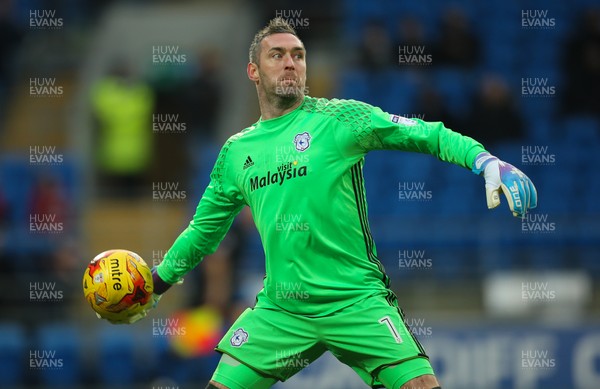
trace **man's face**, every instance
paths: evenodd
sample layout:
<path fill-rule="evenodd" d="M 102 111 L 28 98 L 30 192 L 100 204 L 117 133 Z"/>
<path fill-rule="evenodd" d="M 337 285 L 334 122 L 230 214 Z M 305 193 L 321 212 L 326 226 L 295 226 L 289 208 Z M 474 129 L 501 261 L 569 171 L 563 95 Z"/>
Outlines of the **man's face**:
<path fill-rule="evenodd" d="M 248 72 L 250 79 L 256 82 L 259 88 L 263 89 L 268 99 L 274 98 L 281 100 L 293 101 L 304 96 L 306 77 L 305 49 L 302 43 L 296 36 L 286 33 L 277 33 L 264 38 L 261 43 L 261 47 L 258 64 L 250 64 Z"/>

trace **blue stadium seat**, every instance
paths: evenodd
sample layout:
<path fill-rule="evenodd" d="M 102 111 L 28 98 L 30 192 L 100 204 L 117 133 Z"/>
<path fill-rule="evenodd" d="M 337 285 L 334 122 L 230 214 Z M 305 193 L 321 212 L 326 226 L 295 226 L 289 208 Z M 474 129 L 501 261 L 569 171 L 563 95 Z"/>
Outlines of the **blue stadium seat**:
<path fill-rule="evenodd" d="M 38 350 L 39 353 L 37 359 L 43 361 L 50 367 L 39 369 L 39 378 L 42 386 L 50 388 L 61 388 L 73 386 L 80 383 L 82 375 L 82 357 L 80 348 L 82 341 L 79 331 L 76 327 L 66 324 L 48 324 L 39 329 L 36 343 L 32 345 L 32 349 Z"/>
<path fill-rule="evenodd" d="M 25 366 L 29 366 L 26 360 L 28 344 L 24 330 L 20 325 L 12 323 L 0 323 L 0 386 L 7 388 L 12 387 L 20 387 L 24 382 Z"/>
<path fill-rule="evenodd" d="M 0 183 L 2 186 L 2 192 L 9 204 L 10 218 L 11 222 L 17 224 L 24 224 L 27 218 L 27 198 L 26 194 L 30 193 L 33 182 L 30 172 L 30 169 L 25 158 L 14 156 L 8 156 L 0 159 Z"/>
<path fill-rule="evenodd" d="M 408 15 L 417 18 L 425 24 L 429 20 L 435 20 L 441 8 L 442 3 L 434 1 L 426 2 L 414 2 L 408 1 L 404 2 L 400 1 L 389 1 L 386 5 L 386 13 L 389 15 Z"/>
<path fill-rule="evenodd" d="M 102 326 L 97 334 L 98 342 L 96 348 L 98 352 L 97 357 L 97 362 L 102 364 L 102 370 L 111 372 L 108 374 L 98 374 L 95 378 L 99 380 L 102 385 L 107 386 L 122 385 L 129 386 L 133 386 L 135 379 L 135 368 L 134 351 L 136 347 L 136 334 L 133 328 L 129 328 L 121 326 Z"/>
<path fill-rule="evenodd" d="M 77 162 L 64 155 L 63 162 L 57 165 L 39 166 L 31 165 L 29 160 L 24 155 L 3 155 L 0 161 L 0 184 L 3 196 L 8 204 L 9 216 L 9 229 L 8 229 L 5 249 L 10 253 L 33 254 L 47 250 L 52 241 L 45 236 L 38 236 L 33 240 L 29 231 L 29 216 L 34 186 L 39 177 L 54 177 L 61 183 L 70 206 L 76 209 L 80 194 Z M 29 270 L 31 262 L 15 261 L 19 269 Z"/>
<path fill-rule="evenodd" d="M 546 142 L 556 136 L 556 130 L 554 122 L 548 118 L 542 117 L 535 117 L 526 123 L 526 130 L 528 141 L 535 142 Z"/>
<path fill-rule="evenodd" d="M 588 272 L 597 277 L 600 276 L 600 261 L 597 259 L 600 258 L 600 247 L 597 243 L 587 242 L 588 244 L 582 245 L 578 248 L 578 252 L 580 257 L 579 261 L 583 269 Z"/>
<path fill-rule="evenodd" d="M 480 179 L 465 169 L 445 169 L 443 175 L 453 172 L 450 176 L 445 187 L 441 188 L 433 193 L 434 199 L 433 203 L 435 206 L 437 215 L 464 216 L 476 214 L 482 203 L 485 203 L 484 184 Z"/>
<path fill-rule="evenodd" d="M 528 258 L 531 262 L 531 268 L 542 271 L 550 269 L 564 269 L 567 264 L 567 260 L 571 259 L 570 250 L 564 247 L 558 247 L 548 244 L 549 239 L 556 241 L 556 236 L 548 237 L 542 235 L 539 236 L 540 244 L 534 246 L 532 250 L 528 253 Z"/>
<path fill-rule="evenodd" d="M 550 97 L 526 96 L 517 96 L 517 100 L 520 107 L 520 111 L 526 121 L 530 123 L 552 117 L 553 112 L 556 110 L 556 98 Z M 519 89 L 518 94 L 520 95 L 521 91 Z"/>
<path fill-rule="evenodd" d="M 468 72 L 463 71 L 450 68 L 438 69 L 433 72 L 433 79 L 435 87 L 439 90 L 445 102 L 453 113 L 457 115 L 466 115 L 469 108 L 469 104 L 473 94 L 474 82 L 472 75 Z"/>
<path fill-rule="evenodd" d="M 584 116 L 575 116 L 565 119 L 563 126 L 566 139 L 569 144 L 573 146 L 582 146 L 589 147 L 592 145 L 598 145 L 600 142 L 600 121 L 594 117 Z"/>
<path fill-rule="evenodd" d="M 363 30 L 367 22 L 373 19 L 378 20 L 389 25 L 391 24 L 387 17 L 389 14 L 389 10 L 386 4 L 379 1 L 371 1 L 367 2 L 358 0 L 344 0 L 342 9 L 344 14 L 343 20 L 344 26 L 345 37 L 349 42 L 358 43 L 362 36 Z"/>
<path fill-rule="evenodd" d="M 561 154 L 557 155 L 558 162 L 556 166 L 548 167 L 543 170 L 544 174 L 540 175 L 535 183 L 539 196 L 539 200 L 537 212 L 548 212 L 556 214 L 565 214 L 571 212 L 581 211 L 582 207 L 578 200 L 579 199 L 577 187 L 578 180 L 578 176 L 575 170 L 560 162 Z"/>
<path fill-rule="evenodd" d="M 408 69 L 390 72 L 386 75 L 386 80 L 383 84 L 380 92 L 381 102 L 379 105 L 385 111 L 405 116 L 410 116 L 414 113 L 417 94 L 419 87 L 419 81 L 416 75 Z"/>
<path fill-rule="evenodd" d="M 600 198 L 598 194 L 600 193 L 600 181 L 598 178 L 598 173 L 596 167 L 600 165 L 600 157 L 596 154 L 596 162 L 589 166 L 589 170 L 582 174 L 581 176 L 584 180 L 586 184 L 586 188 L 581 191 L 583 207 L 582 211 L 589 215 L 600 215 Z"/>
<path fill-rule="evenodd" d="M 489 42 L 484 45 L 483 50 L 483 64 L 488 71 L 500 74 L 505 78 L 510 81 L 517 79 L 516 75 L 521 73 L 516 70 L 520 67 L 522 59 L 515 53 L 515 48 L 513 44 L 504 40 L 496 42 Z"/>
<path fill-rule="evenodd" d="M 338 95 L 340 98 L 347 99 L 365 100 L 369 98 L 370 92 L 369 82 L 365 73 L 359 70 L 351 70 L 342 72 L 339 82 L 340 88 Z"/>
<path fill-rule="evenodd" d="M 524 145 L 522 141 L 506 141 L 494 144 L 492 148 L 489 150 L 491 153 L 499 158 L 516 166 L 519 166 L 522 159 L 522 148 Z"/>
<path fill-rule="evenodd" d="M 466 254 L 466 250 L 460 248 L 455 245 L 449 245 L 436 250 L 431 253 L 432 269 L 435 275 L 439 279 L 444 279 L 455 280 L 464 278 L 473 275 L 475 264 L 472 259 Z"/>
<path fill-rule="evenodd" d="M 486 274 L 494 271 L 511 269 L 521 266 L 519 255 L 522 250 L 519 248 L 518 239 L 522 238 L 520 230 L 520 220 L 508 216 L 505 202 L 497 209 L 491 210 L 487 210 L 480 216 L 478 228 L 480 232 L 477 238 L 480 243 L 477 253 L 477 261 L 480 273 Z"/>
<path fill-rule="evenodd" d="M 363 19 L 368 19 L 374 17 L 384 17 L 387 13 L 386 6 L 387 5 L 380 1 L 371 1 L 367 2 L 359 0 L 344 0 L 344 8 L 346 15 L 359 17 Z"/>
<path fill-rule="evenodd" d="M 534 68 L 539 68 L 556 67 L 560 66 L 560 62 L 559 62 L 562 46 L 556 39 L 552 39 L 544 30 L 540 30 L 544 35 L 537 34 L 530 38 L 531 39 L 524 40 L 525 45 L 524 49 L 528 52 L 527 59 L 527 65 Z"/>

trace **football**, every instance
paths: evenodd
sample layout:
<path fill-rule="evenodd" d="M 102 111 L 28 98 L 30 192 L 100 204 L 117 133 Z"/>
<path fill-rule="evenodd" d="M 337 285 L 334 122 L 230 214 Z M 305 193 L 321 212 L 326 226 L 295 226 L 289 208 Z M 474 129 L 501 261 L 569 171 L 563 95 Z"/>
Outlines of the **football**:
<path fill-rule="evenodd" d="M 117 249 L 103 252 L 97 255 L 86 268 L 83 278 L 83 289 L 84 295 L 94 311 L 98 313 L 101 317 L 110 321 L 118 322 L 140 313 L 152 303 L 153 284 L 151 270 L 142 258 L 137 254 L 128 250 Z"/>

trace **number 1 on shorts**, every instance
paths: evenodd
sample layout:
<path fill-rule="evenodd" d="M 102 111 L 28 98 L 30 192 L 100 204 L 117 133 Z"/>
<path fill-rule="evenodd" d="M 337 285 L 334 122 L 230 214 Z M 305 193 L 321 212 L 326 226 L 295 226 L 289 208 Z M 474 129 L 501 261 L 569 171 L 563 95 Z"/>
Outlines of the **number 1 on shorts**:
<path fill-rule="evenodd" d="M 402 339 L 396 328 L 394 326 L 389 316 L 385 316 L 378 320 L 379 323 L 385 323 L 390 331 L 397 343 L 402 343 Z"/>

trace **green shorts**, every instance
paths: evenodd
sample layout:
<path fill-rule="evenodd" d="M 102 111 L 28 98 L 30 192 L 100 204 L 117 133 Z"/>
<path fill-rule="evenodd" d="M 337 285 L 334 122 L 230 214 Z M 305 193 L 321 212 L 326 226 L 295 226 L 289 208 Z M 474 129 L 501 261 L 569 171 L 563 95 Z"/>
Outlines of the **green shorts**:
<path fill-rule="evenodd" d="M 382 296 L 372 296 L 327 316 L 319 317 L 309 317 L 292 314 L 286 311 L 262 308 L 249 308 L 240 316 L 216 347 L 217 351 L 227 354 L 263 375 L 285 381 L 317 359 L 326 351 L 330 351 L 336 358 L 353 369 L 369 386 L 382 386 L 377 377 L 380 371 L 386 367 L 396 365 L 397 374 L 405 382 L 424 374 L 433 374 L 433 370 L 422 347 L 406 326 L 402 313 L 396 304 L 391 304 Z"/>

